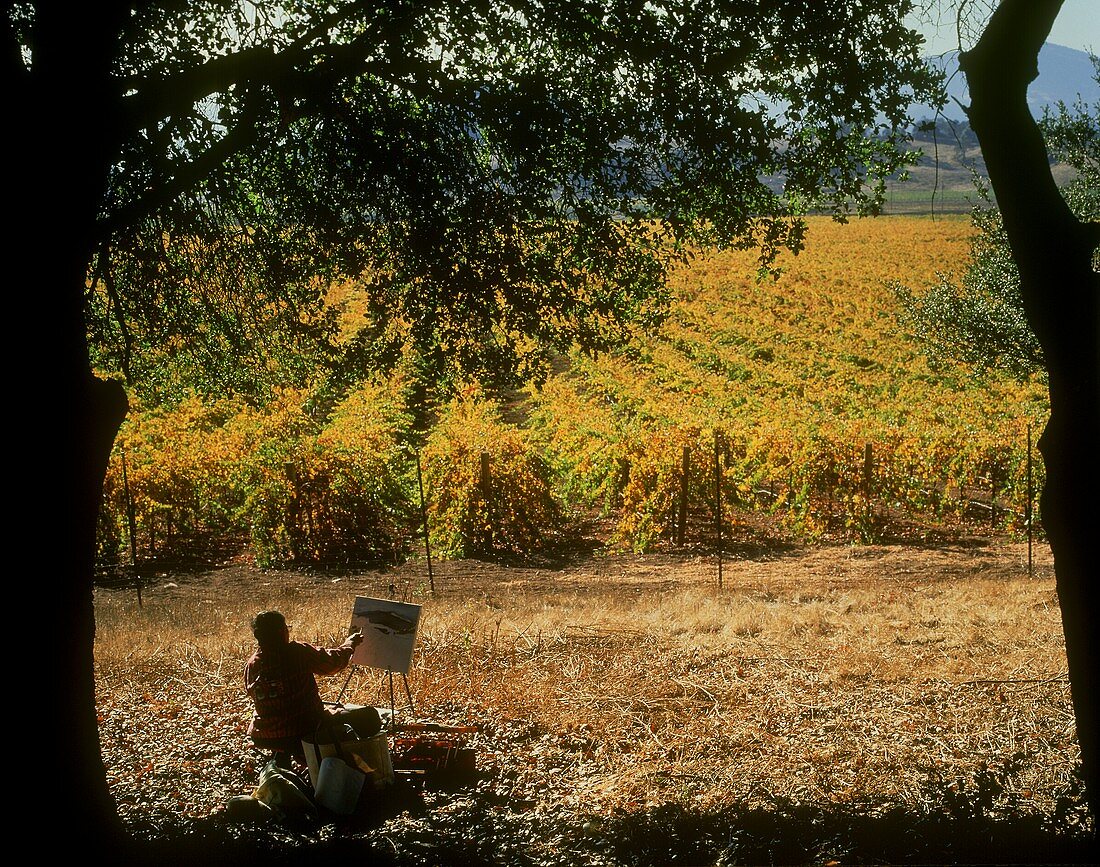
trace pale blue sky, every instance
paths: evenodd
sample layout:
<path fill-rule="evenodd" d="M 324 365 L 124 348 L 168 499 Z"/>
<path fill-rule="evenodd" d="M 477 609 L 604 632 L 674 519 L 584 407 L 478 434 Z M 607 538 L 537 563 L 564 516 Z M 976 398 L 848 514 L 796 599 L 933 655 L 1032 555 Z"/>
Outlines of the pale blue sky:
<path fill-rule="evenodd" d="M 1079 50 L 1100 53 L 1100 0 L 1066 0 L 1053 27 L 1048 41 Z M 959 47 L 953 21 L 946 16 L 941 28 L 920 27 L 928 40 L 928 54 L 937 54 Z"/>
<path fill-rule="evenodd" d="M 1067 0 L 1056 21 L 1049 41 L 1072 48 L 1100 53 L 1100 0 Z"/>

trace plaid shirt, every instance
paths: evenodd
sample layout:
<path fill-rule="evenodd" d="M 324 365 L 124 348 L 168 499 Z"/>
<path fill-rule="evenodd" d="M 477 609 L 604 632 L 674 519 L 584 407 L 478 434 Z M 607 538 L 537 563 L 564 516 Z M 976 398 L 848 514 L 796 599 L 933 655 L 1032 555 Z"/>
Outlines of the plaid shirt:
<path fill-rule="evenodd" d="M 325 710 L 313 675 L 328 675 L 338 672 L 348 664 L 353 653 L 352 646 L 325 649 L 304 643 L 292 641 L 274 652 L 258 649 L 245 666 L 245 682 L 247 692 L 255 704 L 255 711 L 248 731 L 254 740 L 299 739 L 314 732 Z"/>

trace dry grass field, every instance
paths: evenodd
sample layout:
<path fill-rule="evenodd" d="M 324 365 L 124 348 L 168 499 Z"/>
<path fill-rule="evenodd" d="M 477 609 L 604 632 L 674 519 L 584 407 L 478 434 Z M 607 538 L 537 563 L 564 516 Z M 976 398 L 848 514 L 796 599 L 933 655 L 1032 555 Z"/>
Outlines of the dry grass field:
<path fill-rule="evenodd" d="M 668 554 L 591 556 L 560 568 L 510 567 L 468 560 L 437 564 L 433 595 L 421 562 L 388 573 L 310 574 L 259 570 L 243 561 L 204 573 L 164 575 L 137 601 L 132 591 L 97 591 L 97 668 L 103 751 L 123 818 L 137 833 L 154 834 L 216 819 L 227 797 L 252 790 L 260 761 L 244 734 L 249 710 L 240 675 L 252 645 L 248 619 L 262 608 L 282 609 L 297 639 L 324 644 L 343 638 L 355 595 L 391 595 L 425 605 L 415 659 L 408 683 L 416 708 L 407 710 L 398 685 L 400 719 L 476 724 L 480 784 L 419 803 L 419 811 L 395 810 L 375 833 L 393 842 L 447 813 L 492 803 L 496 823 L 505 813 L 531 824 L 552 813 L 562 839 L 537 844 L 548 863 L 574 863 L 569 840 L 607 834 L 617 820 L 672 809 L 696 817 L 784 804 L 869 817 L 897 814 L 1025 820 L 1035 829 L 1071 826 L 1078 811 L 1073 772 L 1078 756 L 1049 551 L 1040 547 L 1029 579 L 1026 544 L 974 541 L 927 548 L 883 546 L 778 549 L 728 561 L 718 590 L 714 558 Z M 322 681 L 322 696 L 360 703 L 389 704 L 382 674 L 357 668 Z M 810 855 L 842 857 L 835 841 Z"/>

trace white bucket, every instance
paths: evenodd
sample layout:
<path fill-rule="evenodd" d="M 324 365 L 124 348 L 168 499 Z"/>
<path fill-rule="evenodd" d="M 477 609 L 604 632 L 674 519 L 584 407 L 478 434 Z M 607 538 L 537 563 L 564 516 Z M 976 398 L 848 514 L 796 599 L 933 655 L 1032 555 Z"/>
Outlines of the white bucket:
<path fill-rule="evenodd" d="M 367 778 L 365 774 L 349 765 L 342 759 L 332 756 L 323 758 L 320 765 L 315 793 L 316 799 L 319 804 L 334 813 L 342 815 L 349 815 L 354 812 L 360 795 Z"/>

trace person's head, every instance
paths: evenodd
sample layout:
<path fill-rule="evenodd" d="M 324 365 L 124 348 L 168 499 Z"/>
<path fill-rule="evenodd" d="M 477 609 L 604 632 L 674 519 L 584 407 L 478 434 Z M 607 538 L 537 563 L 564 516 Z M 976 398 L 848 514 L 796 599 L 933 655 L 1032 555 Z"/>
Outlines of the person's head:
<path fill-rule="evenodd" d="M 253 619 L 251 625 L 253 633 L 260 647 L 272 647 L 285 643 L 288 639 L 288 628 L 284 617 L 279 611 L 265 611 L 256 615 Z"/>

